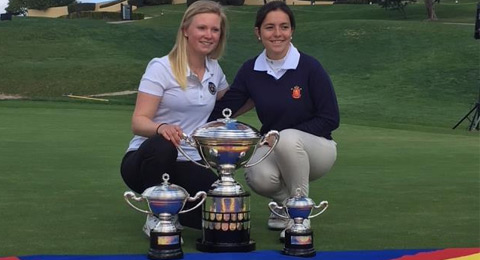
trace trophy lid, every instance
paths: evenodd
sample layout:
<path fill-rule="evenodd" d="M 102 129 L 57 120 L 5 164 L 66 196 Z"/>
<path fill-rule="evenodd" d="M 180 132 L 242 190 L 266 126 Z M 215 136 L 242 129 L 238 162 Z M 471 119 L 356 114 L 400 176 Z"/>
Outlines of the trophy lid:
<path fill-rule="evenodd" d="M 301 195 L 301 190 L 302 189 L 298 188 L 296 190 L 296 195 L 290 198 L 286 199 L 286 202 L 285 200 L 284 204 L 288 209 L 297 208 L 307 208 L 311 209 L 315 204 L 313 200 L 307 197 Z"/>
<path fill-rule="evenodd" d="M 258 139 L 261 137 L 258 131 L 254 128 L 246 124 L 242 123 L 230 118 L 232 111 L 227 108 L 222 111 L 222 115 L 226 118 L 218 119 L 215 121 L 210 122 L 196 129 L 192 134 L 193 137 L 197 139 L 229 139 L 242 140 L 254 138 L 254 139 Z"/>
<path fill-rule="evenodd" d="M 163 182 L 161 185 L 153 186 L 145 190 L 141 195 L 149 200 L 183 200 L 189 196 L 188 192 L 180 186 L 173 184 L 168 184 L 169 176 L 166 172 L 162 176 Z"/>

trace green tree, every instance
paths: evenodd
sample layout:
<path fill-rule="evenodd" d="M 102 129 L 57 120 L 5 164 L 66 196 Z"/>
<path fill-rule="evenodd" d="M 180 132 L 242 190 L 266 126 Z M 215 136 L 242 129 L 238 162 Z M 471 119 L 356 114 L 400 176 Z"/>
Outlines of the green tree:
<path fill-rule="evenodd" d="M 29 11 L 26 9 L 34 9 L 43 10 L 47 9 L 51 7 L 66 6 L 70 5 L 68 4 L 76 3 L 76 0 L 9 0 L 8 5 L 6 9 L 7 12 L 15 14 L 25 14 Z"/>
<path fill-rule="evenodd" d="M 7 8 L 5 9 L 8 13 L 17 14 L 26 14 L 27 10 L 27 7 L 26 0 L 9 0 L 8 3 Z"/>
<path fill-rule="evenodd" d="M 409 4 L 407 3 L 416 2 L 416 0 L 380 0 L 378 3 L 381 7 L 387 10 L 388 9 L 393 10 L 397 10 L 401 12 L 406 19 L 406 12 L 405 7 Z"/>
<path fill-rule="evenodd" d="M 44 10 L 49 8 L 50 6 L 51 8 L 51 0 L 26 0 L 27 8 L 32 9 Z"/>
<path fill-rule="evenodd" d="M 76 0 L 25 0 L 27 5 L 27 8 L 43 10 L 47 9 L 51 7 L 66 6 L 72 3 L 76 2 Z"/>

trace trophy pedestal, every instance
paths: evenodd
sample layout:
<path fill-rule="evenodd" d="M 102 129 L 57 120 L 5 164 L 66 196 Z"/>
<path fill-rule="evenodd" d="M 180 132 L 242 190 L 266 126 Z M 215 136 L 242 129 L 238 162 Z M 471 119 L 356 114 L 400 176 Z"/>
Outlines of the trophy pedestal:
<path fill-rule="evenodd" d="M 214 243 L 206 241 L 202 241 L 202 239 L 198 239 L 196 245 L 197 250 L 204 252 L 216 252 L 214 253 L 221 252 L 250 252 L 255 250 L 256 246 L 256 245 L 255 241 L 251 240 L 247 243 L 242 244 L 234 243 Z"/>
<path fill-rule="evenodd" d="M 313 231 L 310 231 L 298 233 L 293 232 L 290 230 L 286 230 L 285 235 L 285 246 L 283 250 L 282 249 L 282 254 L 287 255 L 301 257 L 312 257 L 316 255 L 316 251 L 313 247 Z"/>
<path fill-rule="evenodd" d="M 204 252 L 249 252 L 255 250 L 255 242 L 250 239 L 250 214 L 249 199 L 250 195 L 247 191 L 239 194 L 231 195 L 220 195 L 209 192 L 207 196 L 206 202 L 203 206 L 203 214 L 202 225 L 203 237 L 197 241 L 196 246 L 197 250 Z"/>
<path fill-rule="evenodd" d="M 150 234 L 150 248 L 148 252 L 148 258 L 156 260 L 157 259 L 179 259 L 183 258 L 183 252 L 181 248 L 181 231 L 164 233 L 165 232 L 156 232 L 152 230 Z"/>

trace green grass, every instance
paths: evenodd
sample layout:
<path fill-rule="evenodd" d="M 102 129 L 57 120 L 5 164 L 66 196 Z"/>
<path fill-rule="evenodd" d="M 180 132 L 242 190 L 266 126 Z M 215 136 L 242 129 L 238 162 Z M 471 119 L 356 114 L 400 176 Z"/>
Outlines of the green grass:
<path fill-rule="evenodd" d="M 331 208 L 313 221 L 316 250 L 397 249 L 460 247 L 480 247 L 480 138 L 477 131 L 465 131 L 467 120 L 455 130 L 450 129 L 470 108 L 477 98 L 479 87 L 480 44 L 472 38 L 476 1 L 462 1 L 457 6 L 448 0 L 437 6 L 438 22 L 426 22 L 423 3 L 408 6 L 406 20 L 399 13 L 367 5 L 293 6 L 298 22 L 293 42 L 301 50 L 318 58 L 331 75 L 339 101 L 342 123 L 333 136 L 338 144 L 338 159 L 334 168 L 327 176 L 311 184 L 311 196 L 314 201 L 328 200 Z M 23 18 L 0 23 L 0 93 L 24 95 L 30 100 L 0 102 L 0 256 L 46 254 L 145 254 L 149 244 L 141 231 L 145 216 L 127 206 L 122 196 L 127 189 L 119 174 L 120 161 L 131 137 L 130 121 L 135 95 L 111 97 L 108 103 L 68 99 L 61 95 L 68 93 L 84 95 L 135 89 L 147 63 L 152 57 L 165 55 L 170 49 L 185 5 L 142 8 L 138 11 L 154 18 L 127 24 L 108 24 L 103 21 Z M 261 49 L 254 36 L 252 26 L 257 6 L 227 7 L 231 27 L 226 54 L 221 63 L 230 83 L 242 61 L 257 54 Z M 265 228 L 268 200 L 252 193 L 252 238 L 257 241 L 257 249 L 281 250 L 282 245 L 277 242 L 278 234 Z M 185 252 L 195 252 L 194 242 L 201 232 L 185 229 Z M 255 113 L 248 113 L 239 120 L 259 127 Z M 240 170 L 236 177 L 248 189 Z"/>
<path fill-rule="evenodd" d="M 291 6 L 297 17 L 297 26 L 293 42 L 299 49 L 319 59 L 330 74 L 338 95 L 344 122 L 360 124 L 382 124 L 389 123 L 449 127 L 455 119 L 466 113 L 477 97 L 479 90 L 479 79 L 480 45 L 473 38 L 474 20 L 476 3 L 469 0 L 456 5 L 451 0 L 436 6 L 440 21 L 426 23 L 424 5 L 419 3 L 407 6 L 407 20 L 397 11 L 385 10 L 376 5 Z M 0 70 L 2 77 L 0 84 L 0 93 L 21 95 L 36 100 L 65 100 L 64 94 L 85 95 L 136 89 L 146 65 L 151 58 L 165 55 L 172 47 L 179 21 L 185 9 L 185 5 L 142 7 L 139 11 L 153 18 L 126 24 L 109 24 L 105 22 L 85 19 L 70 20 L 64 19 L 16 18 L 11 22 L 0 23 Z M 262 51 L 254 36 L 253 28 L 256 6 L 227 7 L 227 12 L 230 23 L 227 51 L 221 63 L 230 83 L 241 63 Z M 118 104 L 133 104 L 134 97 L 112 97 L 110 102 Z"/>
<path fill-rule="evenodd" d="M 2 224 L 0 238 L 0 256 L 39 254 L 121 254 L 146 253 L 148 241 L 141 232 L 144 216 L 127 206 L 121 194 L 127 190 L 119 174 L 119 163 L 130 137 L 129 120 L 132 110 L 132 106 L 101 105 L 53 102 L 0 101 L 1 138 L 0 213 Z M 334 133 L 338 146 L 338 160 L 332 172 L 311 185 L 311 196 L 314 201 L 329 200 L 330 208 L 313 222 L 316 238 L 315 247 L 319 250 L 393 249 L 412 248 L 474 247 L 479 245 L 480 202 L 478 193 L 480 161 L 479 138 L 477 134 L 466 134 L 462 131 L 443 132 L 392 129 L 344 124 Z M 282 245 L 277 242 L 277 232 L 268 231 L 265 226 L 268 200 L 253 194 L 251 199 L 252 215 L 252 238 L 256 240 L 258 249 L 280 250 Z M 183 248 L 187 253 L 195 251 L 193 241 L 200 236 L 200 232 L 188 229 L 183 232 L 186 242 Z M 240 120 L 258 126 L 255 116 L 251 112 Z M 237 179 L 244 183 L 242 172 L 237 172 Z"/>

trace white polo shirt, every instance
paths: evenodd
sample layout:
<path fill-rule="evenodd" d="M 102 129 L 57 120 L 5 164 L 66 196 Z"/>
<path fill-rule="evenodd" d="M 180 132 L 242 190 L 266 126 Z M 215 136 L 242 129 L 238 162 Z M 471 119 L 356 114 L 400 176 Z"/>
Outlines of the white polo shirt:
<path fill-rule="evenodd" d="M 206 70 L 203 78 L 201 82 L 195 74 L 188 69 L 187 74 L 187 87 L 184 91 L 175 79 L 167 56 L 160 58 L 155 58 L 150 61 L 142 78 L 138 90 L 141 92 L 161 97 L 162 99 L 152 120 L 157 123 L 166 123 L 180 126 L 185 134 L 190 135 L 198 127 L 205 124 L 215 104 L 217 92 L 227 88 L 228 84 L 225 76 L 217 61 L 212 59 L 205 59 Z M 136 135 L 130 142 L 127 152 L 137 150 L 139 146 L 148 138 Z M 197 150 L 189 145 L 182 142 L 181 146 L 193 160 L 201 160 Z M 188 161 L 180 152 L 177 161 Z"/>

